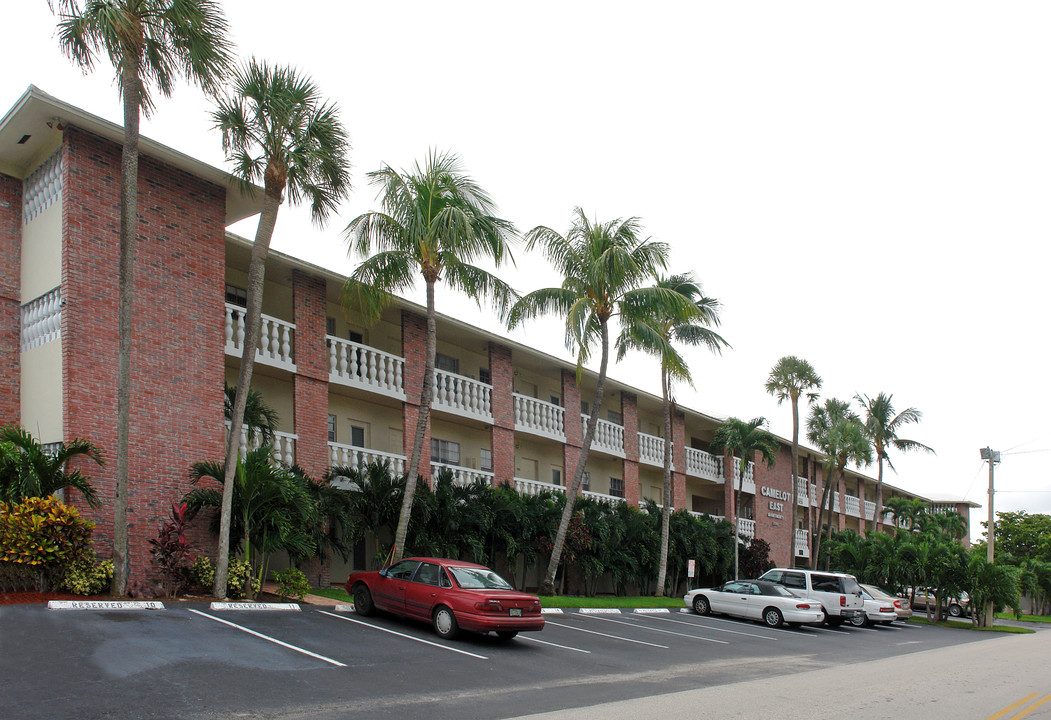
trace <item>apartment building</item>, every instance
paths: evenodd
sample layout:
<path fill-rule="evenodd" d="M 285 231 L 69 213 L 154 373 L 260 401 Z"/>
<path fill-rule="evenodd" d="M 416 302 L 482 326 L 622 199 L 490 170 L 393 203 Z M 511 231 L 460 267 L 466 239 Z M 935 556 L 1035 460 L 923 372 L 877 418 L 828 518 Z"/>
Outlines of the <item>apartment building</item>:
<path fill-rule="evenodd" d="M 0 122 L 0 360 L 7 369 L 0 381 L 0 423 L 20 423 L 47 444 L 77 437 L 94 441 L 111 456 L 116 446 L 117 278 L 121 128 L 30 87 Z M 187 468 L 192 461 L 222 458 L 224 439 L 222 384 L 235 382 L 244 343 L 243 311 L 251 242 L 226 232 L 228 225 L 259 212 L 259 196 L 246 195 L 226 173 L 144 138 L 140 171 L 140 235 L 136 256 L 129 510 L 132 580 L 153 577 L 147 546 L 171 506 L 188 489 Z M 367 326 L 339 305 L 344 276 L 273 251 L 266 273 L 262 333 L 252 385 L 281 416 L 274 460 L 297 463 L 316 478 L 332 466 L 387 460 L 401 472 L 410 452 L 422 381 L 426 326 L 423 307 L 397 300 L 376 324 Z M 561 492 L 578 458 L 597 378 L 587 371 L 578 386 L 574 364 L 443 315 L 438 321 L 436 392 L 426 442 L 431 451 L 417 470 L 426 478 L 446 466 L 460 482 L 510 483 L 522 493 Z M 740 509 L 733 508 L 733 482 L 741 459 L 729 462 L 708 452 L 719 418 L 680 406 L 673 422 L 673 507 L 738 521 L 743 536 L 767 539 L 778 564 L 807 561 L 810 551 L 809 527 L 821 481 L 821 454 L 802 449 L 797 505 L 791 508 L 791 449 L 785 440 L 773 469 L 747 462 Z M 611 502 L 661 501 L 663 445 L 661 398 L 610 379 L 587 466 L 584 493 Z M 834 527 L 863 531 L 874 510 L 875 480 L 849 471 L 833 493 Z M 112 507 L 79 509 L 96 522 L 96 545 L 104 556 L 112 539 Z M 113 496 L 115 470 L 113 463 L 87 469 L 103 498 Z M 349 565 L 338 558 L 317 577 L 343 577 Z M 916 495 L 884 484 L 885 497 Z M 791 558 L 790 530 L 798 537 L 796 558 Z"/>

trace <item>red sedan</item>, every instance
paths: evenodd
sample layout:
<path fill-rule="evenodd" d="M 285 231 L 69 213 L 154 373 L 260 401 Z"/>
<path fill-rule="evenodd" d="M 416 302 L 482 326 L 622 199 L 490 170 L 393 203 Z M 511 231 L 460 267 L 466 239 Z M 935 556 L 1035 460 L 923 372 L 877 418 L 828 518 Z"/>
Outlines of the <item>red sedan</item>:
<path fill-rule="evenodd" d="M 431 622 L 436 633 L 444 639 L 452 639 L 460 629 L 484 633 L 492 631 L 503 640 L 511 639 L 521 631 L 540 631 L 545 623 L 537 596 L 518 592 L 497 574 L 484 566 L 456 560 L 432 558 L 408 558 L 380 571 L 351 573 L 345 584 L 345 589 L 354 599 L 355 612 L 366 617 L 377 609 Z"/>

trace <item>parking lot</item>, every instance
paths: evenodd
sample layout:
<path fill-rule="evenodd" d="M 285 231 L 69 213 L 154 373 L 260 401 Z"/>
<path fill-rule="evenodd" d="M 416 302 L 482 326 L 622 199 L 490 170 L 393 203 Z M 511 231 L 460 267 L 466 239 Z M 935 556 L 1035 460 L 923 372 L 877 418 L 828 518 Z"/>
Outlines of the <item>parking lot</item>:
<path fill-rule="evenodd" d="M 324 717 L 504 717 L 711 686 L 881 658 L 973 641 L 979 634 L 914 624 L 870 628 L 770 628 L 750 622 L 674 611 L 569 612 L 546 614 L 547 626 L 541 633 L 524 633 L 509 641 L 465 633 L 453 642 L 441 641 L 427 625 L 382 615 L 365 619 L 345 610 L 304 605 L 302 611 L 211 610 L 208 604 L 170 603 L 162 610 L 51 610 L 39 605 L 0 607 L 0 669 L 6 682 L 0 701 L 0 717 Z"/>

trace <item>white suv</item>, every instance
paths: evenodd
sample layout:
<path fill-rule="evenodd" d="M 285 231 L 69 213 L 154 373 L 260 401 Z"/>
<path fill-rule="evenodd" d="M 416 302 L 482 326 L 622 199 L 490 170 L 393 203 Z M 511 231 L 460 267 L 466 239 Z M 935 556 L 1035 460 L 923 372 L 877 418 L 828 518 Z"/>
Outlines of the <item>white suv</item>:
<path fill-rule="evenodd" d="M 864 603 L 861 588 L 854 576 L 837 572 L 826 572 L 803 569 L 774 568 L 763 574 L 759 579 L 781 584 L 801 597 L 820 601 L 825 610 L 827 625 L 835 627 L 858 616 L 865 618 Z"/>

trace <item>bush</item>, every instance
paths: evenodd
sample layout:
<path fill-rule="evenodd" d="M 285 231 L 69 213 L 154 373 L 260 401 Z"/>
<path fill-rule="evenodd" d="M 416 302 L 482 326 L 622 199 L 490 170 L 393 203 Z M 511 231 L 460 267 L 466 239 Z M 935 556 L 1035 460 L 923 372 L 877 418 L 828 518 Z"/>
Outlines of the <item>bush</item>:
<path fill-rule="evenodd" d="M 28 498 L 19 503 L 0 503 L 0 588 L 7 590 L 33 590 L 44 592 L 59 588 L 67 571 L 74 562 L 88 553 L 94 524 L 80 518 L 78 511 L 49 496 L 45 498 Z"/>
<path fill-rule="evenodd" d="M 97 595 L 102 593 L 110 586 L 113 576 L 113 560 L 98 562 L 96 555 L 92 552 L 82 556 L 73 562 L 66 574 L 64 581 L 64 587 L 72 593 L 83 595 Z"/>
<path fill-rule="evenodd" d="M 241 599 L 245 597 L 245 586 L 247 580 L 251 579 L 251 587 L 253 596 L 259 592 L 261 584 L 258 578 L 254 577 L 251 565 L 245 560 L 237 560 L 231 559 L 228 570 L 227 587 L 227 596 L 231 599 Z"/>
<path fill-rule="evenodd" d="M 198 556 L 194 560 L 191 566 L 190 573 L 190 582 L 194 585 L 207 592 L 211 592 L 214 586 L 215 572 L 214 565 L 208 556 Z"/>
<path fill-rule="evenodd" d="M 283 598 L 301 601 L 305 595 L 309 593 L 310 589 L 309 581 L 303 572 L 296 568 L 291 567 L 285 570 L 273 572 L 273 577 L 279 586 L 279 593 Z"/>
<path fill-rule="evenodd" d="M 171 518 L 162 525 L 156 538 L 150 539 L 151 551 L 164 576 L 165 593 L 170 597 L 182 590 L 191 580 L 192 563 L 189 544 L 185 538 L 184 532 L 187 521 L 187 504 L 172 505 Z"/>

